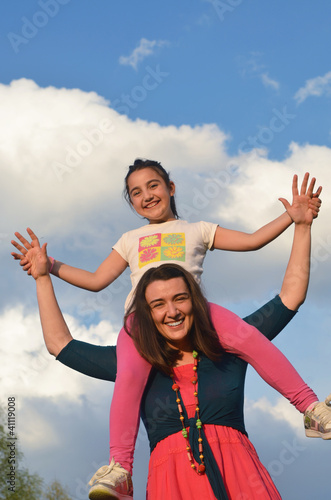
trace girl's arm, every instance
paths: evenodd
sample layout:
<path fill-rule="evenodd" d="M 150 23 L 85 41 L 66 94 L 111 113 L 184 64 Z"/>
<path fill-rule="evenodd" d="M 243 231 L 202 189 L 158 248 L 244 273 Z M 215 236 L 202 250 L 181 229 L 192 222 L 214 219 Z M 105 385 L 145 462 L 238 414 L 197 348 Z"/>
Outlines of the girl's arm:
<path fill-rule="evenodd" d="M 70 266 L 59 261 L 55 260 L 51 273 L 63 280 L 71 284 L 84 289 L 97 292 L 105 288 L 118 278 L 124 271 L 127 268 L 128 264 L 120 255 L 116 250 L 113 250 L 97 269 L 94 273 Z"/>
<path fill-rule="evenodd" d="M 310 174 L 306 173 L 303 180 L 299 195 L 297 184 L 297 176 L 295 175 L 293 179 L 292 188 L 293 200 L 291 206 L 285 199 L 281 198 L 280 199 L 286 209 L 286 212 L 271 222 L 251 234 L 219 227 L 217 228 L 214 239 L 213 248 L 217 249 L 235 251 L 249 251 L 261 248 L 272 241 L 289 227 L 298 215 L 311 210 L 314 216 L 317 216 L 320 203 L 318 197 L 321 191 L 320 187 L 314 195 L 313 191 L 316 179 L 312 179 L 307 190 L 309 175 Z"/>
<path fill-rule="evenodd" d="M 69 283 L 78 287 L 92 291 L 99 291 L 105 288 L 119 277 L 127 267 L 127 263 L 115 249 L 109 255 L 102 263 L 95 272 L 91 272 L 67 265 L 59 261 L 48 258 L 49 268 L 52 274 Z M 34 248 L 40 248 L 39 240 L 32 230 L 28 227 L 27 231 L 32 240 L 30 244 L 20 233 L 16 232 L 15 235 L 21 243 L 20 244 L 14 240 L 11 242 L 20 253 L 12 253 L 15 260 L 20 260 L 20 264 L 24 270 L 31 274 L 30 269 L 31 266 L 30 253 Z"/>
<path fill-rule="evenodd" d="M 263 335 L 255 328 L 248 325 L 234 314 L 220 306 L 214 304 L 210 304 L 210 310 L 212 321 L 219 337 L 220 342 L 223 348 L 228 352 L 236 355 L 254 367 L 254 368 L 265 381 L 285 397 L 302 413 L 307 409 L 310 404 L 319 401 L 315 393 L 308 387 L 284 355 Z"/>

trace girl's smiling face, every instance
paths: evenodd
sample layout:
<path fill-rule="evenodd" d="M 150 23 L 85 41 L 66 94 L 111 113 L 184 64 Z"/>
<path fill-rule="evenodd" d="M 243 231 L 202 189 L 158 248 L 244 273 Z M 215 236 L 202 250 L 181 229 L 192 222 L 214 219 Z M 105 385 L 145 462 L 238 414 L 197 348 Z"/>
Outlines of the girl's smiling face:
<path fill-rule="evenodd" d="M 152 168 L 147 167 L 140 170 L 137 170 L 130 175 L 127 182 L 130 199 L 132 205 L 135 211 L 144 218 L 148 219 L 150 224 L 156 224 L 176 219 L 171 209 L 170 202 L 171 197 L 175 192 L 175 185 L 171 180 L 168 187 L 163 178 Z"/>

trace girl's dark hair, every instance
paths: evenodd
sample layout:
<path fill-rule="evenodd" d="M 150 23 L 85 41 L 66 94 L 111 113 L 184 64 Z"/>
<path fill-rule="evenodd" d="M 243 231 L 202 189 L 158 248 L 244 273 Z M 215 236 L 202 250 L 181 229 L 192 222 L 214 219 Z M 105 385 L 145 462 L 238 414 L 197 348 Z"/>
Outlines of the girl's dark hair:
<path fill-rule="evenodd" d="M 167 374 L 172 373 L 172 368 L 181 357 L 180 351 L 169 346 L 166 340 L 158 331 L 152 317 L 150 308 L 145 296 L 147 287 L 156 280 L 167 281 L 174 278 L 182 278 L 188 288 L 192 302 L 193 318 L 192 328 L 189 332 L 192 348 L 205 355 L 213 361 L 219 360 L 222 352 L 222 348 L 210 317 L 207 301 L 193 276 L 178 264 L 164 264 L 146 271 L 138 283 L 130 309 L 125 316 L 124 325 L 126 331 L 133 339 L 138 351 L 151 365 Z"/>
<path fill-rule="evenodd" d="M 125 178 L 125 185 L 123 194 L 126 200 L 131 207 L 131 202 L 128 185 L 128 180 L 130 176 L 133 172 L 147 168 L 151 168 L 153 170 L 159 175 L 161 176 L 168 188 L 170 188 L 170 182 L 171 182 L 169 174 L 162 166 L 159 162 L 151 160 L 145 159 L 136 159 L 133 164 L 129 166 L 129 169 Z M 176 219 L 180 218 L 179 217 L 176 207 L 174 196 L 171 196 L 170 201 L 170 206 L 173 213 Z"/>

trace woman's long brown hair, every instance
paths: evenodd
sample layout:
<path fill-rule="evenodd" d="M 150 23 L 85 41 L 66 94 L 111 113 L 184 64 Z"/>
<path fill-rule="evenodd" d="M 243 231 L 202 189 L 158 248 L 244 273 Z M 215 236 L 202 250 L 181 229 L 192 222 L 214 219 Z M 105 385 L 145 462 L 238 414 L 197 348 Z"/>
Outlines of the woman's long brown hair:
<path fill-rule="evenodd" d="M 142 277 L 137 286 L 132 304 L 125 317 L 124 326 L 126 331 L 133 339 L 140 355 L 148 361 L 155 368 L 167 374 L 171 373 L 173 367 L 181 356 L 180 351 L 169 346 L 166 340 L 158 331 L 152 317 L 150 307 L 146 300 L 145 293 L 148 285 L 157 280 L 166 281 L 175 278 L 182 278 L 186 284 L 190 294 L 193 312 L 193 325 L 189 333 L 192 348 L 205 355 L 213 361 L 219 360 L 222 352 L 222 348 L 211 320 L 206 299 L 193 276 L 182 267 L 176 264 L 165 264 L 149 269 Z"/>

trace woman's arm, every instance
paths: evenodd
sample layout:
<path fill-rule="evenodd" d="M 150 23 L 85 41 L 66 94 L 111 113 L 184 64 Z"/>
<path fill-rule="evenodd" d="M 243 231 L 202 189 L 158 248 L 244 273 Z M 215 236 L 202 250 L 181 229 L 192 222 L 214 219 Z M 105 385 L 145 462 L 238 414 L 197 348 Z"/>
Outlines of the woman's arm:
<path fill-rule="evenodd" d="M 105 288 L 119 277 L 127 267 L 127 263 L 116 250 L 113 250 L 97 269 L 94 273 L 74 267 L 68 265 L 56 260 L 52 262 L 48 257 L 49 270 L 51 267 L 51 273 L 63 280 L 75 286 L 92 291 L 99 291 Z M 29 243 L 20 233 L 16 232 L 15 235 L 21 243 L 21 244 L 14 240 L 10 241 L 20 253 L 12 252 L 14 259 L 19 261 L 24 270 L 31 274 L 30 269 L 31 266 L 30 251 L 40 247 L 39 240 L 32 230 L 28 227 L 27 231 L 32 240 Z"/>
<path fill-rule="evenodd" d="M 115 382 L 117 370 L 116 346 L 99 346 L 73 339 L 63 348 L 56 358 L 61 363 L 74 370 L 94 378 Z"/>
<path fill-rule="evenodd" d="M 59 353 L 72 339 L 71 335 L 58 305 L 55 295 L 51 279 L 48 270 L 48 262 L 46 250 L 46 243 L 41 247 L 35 247 L 30 251 L 31 269 L 31 274 L 35 280 L 40 317 L 45 343 L 48 350 L 52 355 L 57 356 Z"/>
<path fill-rule="evenodd" d="M 310 267 L 311 239 L 311 227 L 313 219 L 315 215 L 310 209 L 306 210 L 305 205 L 298 206 L 296 211 L 292 213 L 293 219 L 295 223 L 293 243 L 289 260 L 283 281 L 280 294 L 263 306 L 257 311 L 244 318 L 246 322 L 256 327 L 270 340 L 274 339 L 293 317 L 295 313 L 305 300 L 309 283 Z M 297 188 L 295 182 L 293 187 L 294 193 Z M 317 193 L 321 194 L 321 187 Z M 319 200 L 319 207 L 322 201 Z"/>
<path fill-rule="evenodd" d="M 280 198 L 280 199 L 287 211 L 277 218 L 251 234 L 219 227 L 217 228 L 214 239 L 213 248 L 232 251 L 251 251 L 261 248 L 275 239 L 291 225 L 298 210 L 310 210 L 315 218 L 317 216 L 320 204 L 318 197 L 321 191 L 320 187 L 314 195 L 313 191 L 316 180 L 315 178 L 312 179 L 307 190 L 309 175 L 310 174 L 306 173 L 303 180 L 299 194 L 297 186 L 297 176 L 295 175 L 293 179 L 292 188 L 293 200 L 291 206 L 286 199 Z"/>
<path fill-rule="evenodd" d="M 36 283 L 37 295 L 40 317 L 45 343 L 48 350 L 52 355 L 57 356 L 60 352 L 72 339 L 71 335 L 60 310 L 55 296 L 51 279 L 48 273 L 47 274 L 38 276 L 36 279 Z M 45 260 L 46 264 L 47 267 L 47 260 Z"/>
<path fill-rule="evenodd" d="M 302 305 L 305 300 L 309 283 L 310 269 L 311 237 L 311 224 L 295 224 L 294 237 L 290 257 L 279 295 L 284 305 L 288 308 L 295 311 Z"/>

